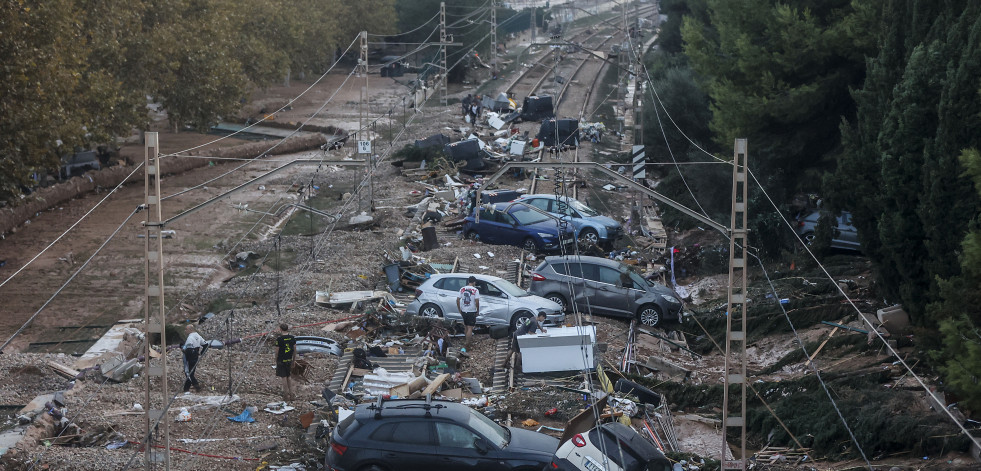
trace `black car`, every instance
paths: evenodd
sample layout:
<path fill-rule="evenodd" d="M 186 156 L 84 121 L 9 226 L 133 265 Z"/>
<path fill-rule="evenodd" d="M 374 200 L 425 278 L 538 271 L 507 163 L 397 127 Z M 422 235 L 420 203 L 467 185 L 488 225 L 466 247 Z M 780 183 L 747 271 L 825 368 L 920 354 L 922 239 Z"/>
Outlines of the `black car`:
<path fill-rule="evenodd" d="M 548 465 L 558 446 L 558 439 L 543 434 L 510 427 L 502 427 L 478 412 L 464 405 L 451 402 L 423 400 L 384 400 L 375 403 L 359 405 L 353 414 L 341 421 L 332 433 L 327 458 L 327 465 L 331 471 L 444 471 L 475 470 L 486 471 L 507 470 L 538 471 Z"/>

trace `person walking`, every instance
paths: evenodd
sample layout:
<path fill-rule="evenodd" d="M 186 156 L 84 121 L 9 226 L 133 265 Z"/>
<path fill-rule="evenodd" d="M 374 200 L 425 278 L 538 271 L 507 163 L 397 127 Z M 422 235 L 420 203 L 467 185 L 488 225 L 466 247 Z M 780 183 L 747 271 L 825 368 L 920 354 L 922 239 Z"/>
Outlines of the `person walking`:
<path fill-rule="evenodd" d="M 182 347 L 184 372 L 186 377 L 183 387 L 183 391 L 187 394 L 192 386 L 197 393 L 201 391 L 200 385 L 195 376 L 196 368 L 205 348 L 207 344 L 203 337 L 196 332 L 193 324 L 189 324 L 185 327 L 186 339 Z"/>
<path fill-rule="evenodd" d="M 476 287 L 477 280 L 476 277 L 471 275 L 468 279 L 467 285 L 463 286 L 460 290 L 456 302 L 457 307 L 463 319 L 465 328 L 465 340 L 468 347 L 470 345 L 473 328 L 476 324 L 476 320 L 479 313 L 479 291 Z"/>
<path fill-rule="evenodd" d="M 294 400 L 295 396 L 290 378 L 292 368 L 296 353 L 295 348 L 296 338 L 288 332 L 289 329 L 287 324 L 283 323 L 279 325 L 280 333 L 276 340 L 277 349 L 276 360 L 276 376 L 282 378 L 283 394 L 283 400 Z"/>
<path fill-rule="evenodd" d="M 468 95 L 462 99 L 462 115 L 465 116 L 469 114 L 471 104 L 473 100 L 473 95 L 468 93 Z"/>

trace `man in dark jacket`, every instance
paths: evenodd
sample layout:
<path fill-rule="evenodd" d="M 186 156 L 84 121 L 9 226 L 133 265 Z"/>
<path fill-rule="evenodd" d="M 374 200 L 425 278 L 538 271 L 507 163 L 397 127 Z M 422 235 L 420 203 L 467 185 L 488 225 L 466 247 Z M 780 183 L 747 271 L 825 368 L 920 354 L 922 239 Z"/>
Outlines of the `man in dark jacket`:
<path fill-rule="evenodd" d="M 284 400 L 294 400 L 295 396 L 290 378 L 296 351 L 295 352 L 296 338 L 288 333 L 288 325 L 284 323 L 280 325 L 280 335 L 276 340 L 277 349 L 276 360 L 276 376 L 282 378 L 283 392 L 283 396 Z"/>

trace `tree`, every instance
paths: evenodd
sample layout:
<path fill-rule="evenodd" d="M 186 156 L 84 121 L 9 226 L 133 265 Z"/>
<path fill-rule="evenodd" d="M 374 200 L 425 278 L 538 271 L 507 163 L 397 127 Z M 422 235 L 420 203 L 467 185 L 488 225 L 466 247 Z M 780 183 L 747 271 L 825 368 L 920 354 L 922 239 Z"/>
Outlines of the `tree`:
<path fill-rule="evenodd" d="M 961 399 L 963 408 L 976 412 L 981 411 L 981 346 L 981 223 L 979 211 L 975 209 L 972 215 L 972 228 L 965 236 L 961 245 L 960 265 L 961 274 L 939 282 L 942 300 L 928 307 L 935 318 L 942 318 L 939 329 L 942 335 L 941 347 L 933 356 L 938 361 L 946 383 Z M 969 149 L 960 154 L 960 162 L 966 169 L 965 173 L 977 193 L 981 194 L 981 153 L 976 149 Z"/>
<path fill-rule="evenodd" d="M 848 95 L 849 88 L 861 84 L 865 73 L 864 54 L 875 47 L 868 30 L 859 30 L 858 25 L 869 26 L 876 10 L 865 6 L 871 2 L 850 0 L 777 2 L 772 0 L 706 0 L 707 16 L 694 14 L 685 18 L 682 31 L 685 52 L 711 99 L 711 125 L 716 145 L 730 149 L 735 138 L 748 138 L 752 150 L 750 167 L 760 180 L 768 183 L 766 189 L 775 201 L 787 201 L 793 192 L 818 186 L 821 172 L 832 167 L 834 160 L 841 151 L 839 119 L 854 116 L 854 103 Z M 754 224 L 765 230 L 775 230 L 773 224 Z"/>
<path fill-rule="evenodd" d="M 938 277 L 946 280 L 960 271 L 957 252 L 979 200 L 977 194 L 959 176 L 964 169 L 956 157 L 960 149 L 979 146 L 981 102 L 975 96 L 981 65 L 976 57 L 979 52 L 979 7 L 973 2 L 894 1 L 886 3 L 882 14 L 883 30 L 879 55 L 868 64 L 868 80 L 853 95 L 858 106 L 855 119 L 842 124 L 845 148 L 837 172 L 825 179 L 827 196 L 834 206 L 851 208 L 865 250 L 872 261 L 884 295 L 902 302 L 917 324 L 932 328 L 947 315 L 924 316 L 927 305 L 939 299 Z"/>

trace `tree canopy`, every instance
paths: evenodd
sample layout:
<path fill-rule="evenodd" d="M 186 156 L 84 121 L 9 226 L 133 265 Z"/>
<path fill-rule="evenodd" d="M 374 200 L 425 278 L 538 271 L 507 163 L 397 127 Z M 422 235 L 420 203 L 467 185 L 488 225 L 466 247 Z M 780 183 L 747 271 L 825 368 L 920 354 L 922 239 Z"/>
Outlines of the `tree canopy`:
<path fill-rule="evenodd" d="M 0 82 L 0 200 L 7 200 L 36 183 L 32 176 L 57 169 L 60 156 L 71 154 L 76 149 L 110 142 L 114 136 L 129 134 L 132 129 L 147 129 L 147 98 L 163 106 L 174 128 L 192 127 L 202 129 L 233 113 L 253 88 L 264 87 L 295 72 L 323 72 L 333 59 L 336 49 L 351 42 L 359 30 L 366 29 L 385 35 L 395 30 L 395 0 L 366 0 L 358 2 L 331 0 L 12 0 L 0 2 L 0 54 L 4 59 Z"/>
<path fill-rule="evenodd" d="M 967 0 L 829 0 L 665 0 L 666 11 L 677 16 L 665 24 L 664 46 L 668 52 L 682 50 L 683 58 L 668 57 L 675 67 L 691 66 L 691 76 L 708 99 L 708 130 L 694 122 L 687 123 L 693 135 L 714 140 L 714 151 L 724 156 L 736 137 L 747 137 L 750 144 L 750 167 L 776 202 L 787 205 L 794 192 L 821 193 L 827 210 L 850 210 L 864 250 L 875 270 L 877 292 L 888 302 L 901 303 L 924 334 L 917 336 L 920 345 L 931 351 L 947 385 L 975 410 L 981 409 L 978 373 L 981 369 L 981 290 L 981 234 L 981 156 L 981 4 Z M 690 105 L 689 122 L 705 113 L 700 93 L 679 82 L 679 74 L 664 74 L 658 85 Z M 751 227 L 758 238 L 779 227 L 762 214 Z M 648 127 L 647 142 L 664 141 Z M 750 202 L 759 214 L 770 209 L 754 200 Z M 672 145 L 686 150 L 686 143 L 668 138 Z"/>

